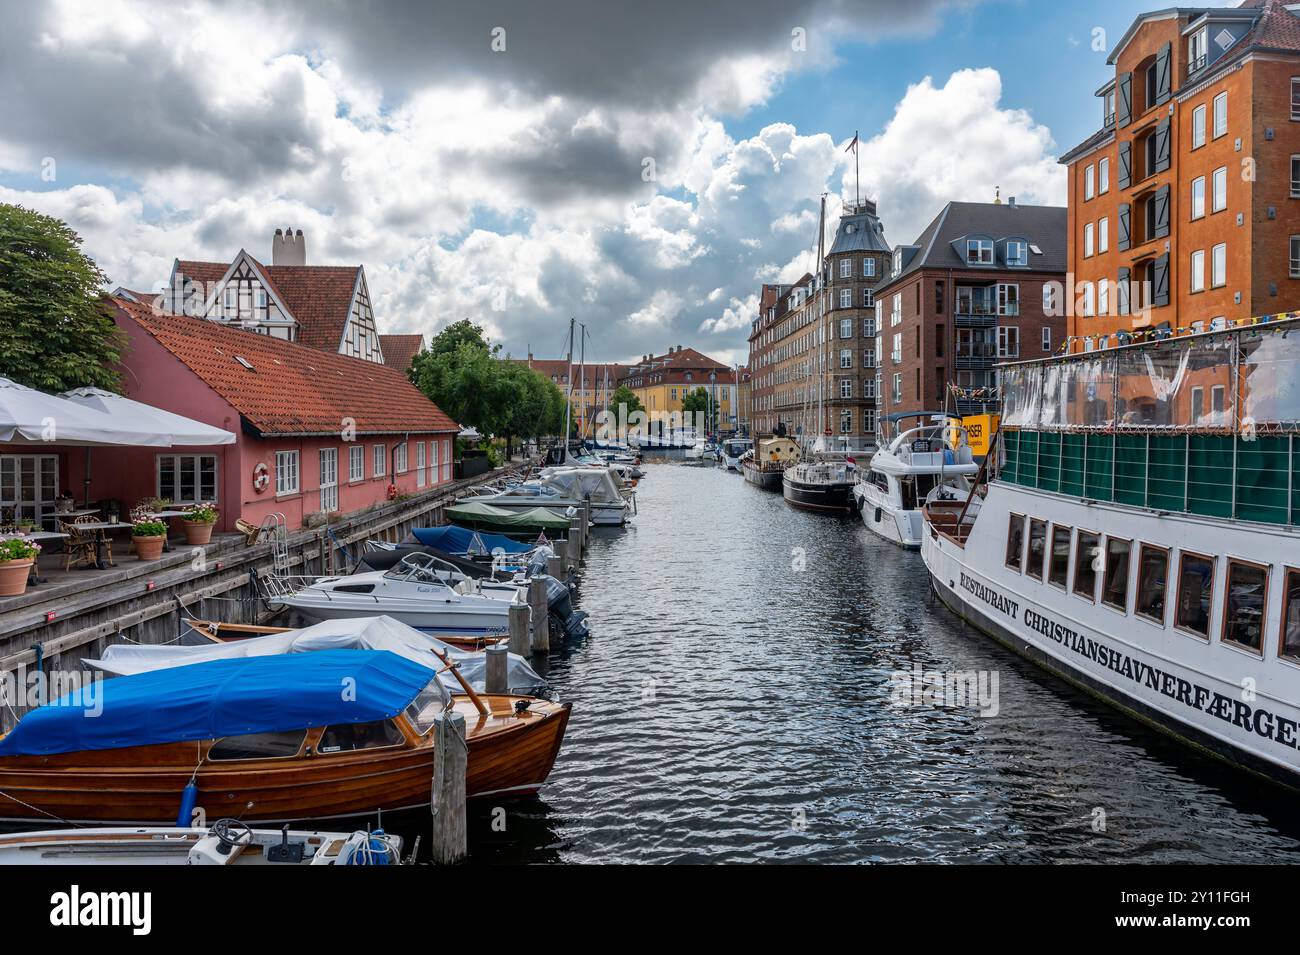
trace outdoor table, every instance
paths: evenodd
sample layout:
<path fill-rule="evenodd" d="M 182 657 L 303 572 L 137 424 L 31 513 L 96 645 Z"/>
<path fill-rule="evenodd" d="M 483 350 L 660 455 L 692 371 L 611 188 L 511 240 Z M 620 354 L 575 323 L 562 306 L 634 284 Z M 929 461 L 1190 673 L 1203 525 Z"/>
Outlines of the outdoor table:
<path fill-rule="evenodd" d="M 0 540 L 17 538 L 30 539 L 39 543 L 43 541 L 67 539 L 70 535 L 65 533 L 34 530 L 26 533 L 20 532 L 10 532 L 0 533 Z M 37 573 L 38 563 L 35 559 L 29 572 L 29 586 L 47 582 L 47 578 L 40 578 Z"/>
<path fill-rule="evenodd" d="M 167 521 L 168 533 L 164 538 L 163 550 L 169 552 L 173 550 L 170 540 L 170 519 L 176 517 L 183 517 L 189 514 L 189 511 L 183 510 L 163 510 L 165 511 L 152 512 L 151 516 L 157 518 L 163 519 Z"/>
<path fill-rule="evenodd" d="M 95 541 L 96 569 L 107 569 L 104 557 L 104 548 L 106 531 L 133 528 L 132 524 L 120 522 L 95 521 L 79 523 L 75 526 L 80 530 L 96 531 Z"/>

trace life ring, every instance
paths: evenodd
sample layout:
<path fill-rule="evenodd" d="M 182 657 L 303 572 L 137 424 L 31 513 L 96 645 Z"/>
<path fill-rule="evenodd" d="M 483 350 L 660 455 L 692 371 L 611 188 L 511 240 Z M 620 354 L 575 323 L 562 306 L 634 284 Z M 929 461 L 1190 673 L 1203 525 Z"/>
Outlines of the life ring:
<path fill-rule="evenodd" d="M 263 493 L 269 486 L 270 479 L 268 466 L 264 463 L 258 463 L 253 470 L 253 490 L 258 493 Z"/>

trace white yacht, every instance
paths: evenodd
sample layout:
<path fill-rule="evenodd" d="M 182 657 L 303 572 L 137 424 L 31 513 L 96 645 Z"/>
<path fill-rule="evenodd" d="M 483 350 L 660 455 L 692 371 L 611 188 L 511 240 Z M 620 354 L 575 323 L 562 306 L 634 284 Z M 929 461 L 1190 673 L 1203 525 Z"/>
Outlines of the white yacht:
<path fill-rule="evenodd" d="M 1004 420 L 989 463 L 997 472 L 962 501 L 928 503 L 921 552 L 939 599 L 974 626 L 1059 676 L 1154 726 L 1259 773 L 1300 786 L 1300 467 L 1300 316 L 1294 313 L 1235 328 L 1160 339 L 1000 368 Z"/>
<path fill-rule="evenodd" d="M 745 453 L 753 448 L 753 441 L 749 438 L 729 438 L 722 443 L 719 462 L 726 470 L 741 471 L 741 460 Z"/>
<path fill-rule="evenodd" d="M 920 548 L 922 536 L 922 505 L 929 499 L 954 499 L 968 490 L 967 479 L 979 471 L 960 422 L 942 413 L 926 412 L 905 412 L 885 416 L 880 420 L 879 449 L 872 457 L 869 468 L 860 474 L 853 491 L 855 503 L 867 528 L 885 539 L 909 549 Z M 918 423 L 911 427 L 904 426 L 914 418 Z"/>
<path fill-rule="evenodd" d="M 390 570 L 320 578 L 267 577 L 263 580 L 268 589 L 268 605 L 295 609 L 311 620 L 321 621 L 386 615 L 420 631 L 451 640 L 497 639 L 508 634 L 508 610 L 513 603 L 527 603 L 522 590 L 516 583 L 473 580 L 448 572 L 449 565 L 428 554 L 416 553 L 407 555 Z"/>

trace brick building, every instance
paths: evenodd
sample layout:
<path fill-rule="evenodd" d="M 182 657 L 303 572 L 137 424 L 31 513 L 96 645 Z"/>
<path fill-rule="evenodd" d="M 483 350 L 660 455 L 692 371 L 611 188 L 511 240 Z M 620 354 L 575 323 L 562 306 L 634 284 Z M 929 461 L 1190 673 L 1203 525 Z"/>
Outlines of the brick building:
<path fill-rule="evenodd" d="M 1102 128 L 1060 159 L 1069 169 L 1069 268 L 1075 278 L 1075 307 L 1070 329 L 1074 351 L 1125 340 L 1132 331 L 1201 329 L 1252 316 L 1300 307 L 1300 15 L 1281 0 L 1249 0 L 1235 8 L 1169 8 L 1140 15 L 1117 43 L 1108 61 L 1116 76 L 1098 91 Z"/>
<path fill-rule="evenodd" d="M 791 433 L 832 435 L 851 448 L 867 447 L 874 441 L 876 416 L 875 336 L 876 332 L 875 288 L 887 273 L 890 253 L 873 201 L 844 206 L 830 250 L 826 253 L 816 276 L 807 273 L 792 285 L 763 285 L 759 314 L 751 325 L 749 366 L 753 377 L 753 433 L 772 433 L 781 424 Z M 823 418 L 816 421 L 818 406 Z"/>
<path fill-rule="evenodd" d="M 1049 356 L 1062 340 L 1067 322 L 1056 306 L 1065 279 L 1067 210 L 1059 207 L 1017 205 L 1014 198 L 1005 203 L 950 202 L 912 244 L 895 247 L 889 277 L 875 289 L 878 331 L 875 358 L 880 414 L 946 409 L 964 414 L 998 411 L 995 365 L 1001 361 Z"/>
<path fill-rule="evenodd" d="M 578 435 L 589 436 L 595 426 L 595 418 L 604 408 L 629 366 L 615 363 L 570 363 L 568 359 L 537 359 L 530 354 L 526 359 L 508 359 L 523 364 L 550 379 L 570 400 L 573 427 Z M 572 373 L 572 388 L 570 388 L 570 369 Z"/>

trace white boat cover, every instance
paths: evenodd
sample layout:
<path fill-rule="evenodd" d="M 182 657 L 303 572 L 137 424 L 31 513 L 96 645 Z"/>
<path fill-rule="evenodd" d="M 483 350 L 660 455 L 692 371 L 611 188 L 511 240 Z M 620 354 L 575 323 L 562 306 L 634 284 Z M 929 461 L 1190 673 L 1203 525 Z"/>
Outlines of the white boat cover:
<path fill-rule="evenodd" d="M 257 637 L 194 646 L 172 645 L 157 646 L 124 644 L 107 647 L 102 658 L 87 660 L 89 664 L 114 675 L 128 675 L 222 659 L 340 649 L 387 650 L 432 669 L 441 670 L 444 666 L 433 654 L 432 647 L 449 656 L 472 687 L 479 692 L 485 691 L 486 653 L 454 647 L 387 616 L 325 620 L 310 627 Z M 508 653 L 507 686 L 511 692 L 530 693 L 543 689 L 547 684 L 522 657 Z M 439 677 L 440 684 L 450 693 L 460 693 L 464 690 L 451 672 L 442 672 Z"/>
<path fill-rule="evenodd" d="M 566 498 L 581 500 L 589 495 L 592 503 L 620 503 L 622 499 L 617 480 L 610 468 L 566 468 L 557 467 L 544 469 L 541 473 L 542 483 L 546 486 L 554 488 Z"/>

